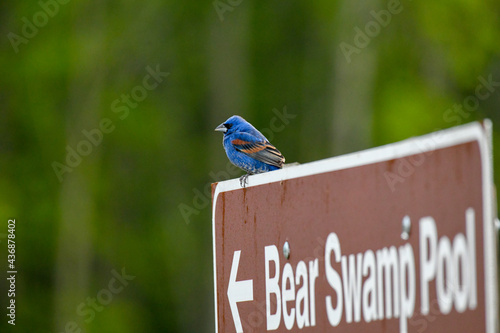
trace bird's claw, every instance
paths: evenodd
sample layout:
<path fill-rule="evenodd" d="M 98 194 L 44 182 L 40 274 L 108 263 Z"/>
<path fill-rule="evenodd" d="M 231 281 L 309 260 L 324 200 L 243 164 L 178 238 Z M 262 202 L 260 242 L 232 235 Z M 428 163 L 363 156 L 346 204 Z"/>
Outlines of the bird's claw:
<path fill-rule="evenodd" d="M 244 175 L 239 178 L 240 184 L 244 189 L 246 186 L 247 183 L 248 185 L 248 180 L 249 174 L 246 174 Z"/>

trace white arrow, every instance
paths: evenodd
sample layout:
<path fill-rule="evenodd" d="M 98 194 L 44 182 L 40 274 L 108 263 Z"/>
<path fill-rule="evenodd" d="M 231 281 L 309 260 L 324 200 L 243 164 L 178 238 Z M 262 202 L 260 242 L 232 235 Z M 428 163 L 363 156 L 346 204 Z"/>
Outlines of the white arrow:
<path fill-rule="evenodd" d="M 252 301 L 253 299 L 253 280 L 236 281 L 236 279 L 239 263 L 241 251 L 239 250 L 234 252 L 233 259 L 227 293 L 228 298 L 236 330 L 237 333 L 243 333 L 243 330 L 237 306 L 237 302 Z"/>

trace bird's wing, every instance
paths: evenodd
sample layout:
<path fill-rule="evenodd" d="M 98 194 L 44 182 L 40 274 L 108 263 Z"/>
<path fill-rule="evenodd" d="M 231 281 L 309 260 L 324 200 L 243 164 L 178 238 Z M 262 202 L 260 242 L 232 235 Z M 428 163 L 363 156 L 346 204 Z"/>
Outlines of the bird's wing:
<path fill-rule="evenodd" d="M 278 149 L 268 142 L 259 140 L 250 134 L 243 133 L 239 133 L 235 138 L 231 140 L 231 144 L 235 147 L 236 150 L 241 152 L 257 160 L 267 164 L 282 168 L 285 161 L 285 159 Z"/>

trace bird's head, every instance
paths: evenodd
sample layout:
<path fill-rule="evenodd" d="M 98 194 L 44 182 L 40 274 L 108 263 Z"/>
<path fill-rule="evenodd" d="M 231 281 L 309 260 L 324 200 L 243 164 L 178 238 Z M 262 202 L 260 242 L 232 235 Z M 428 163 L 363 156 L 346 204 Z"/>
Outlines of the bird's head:
<path fill-rule="evenodd" d="M 226 120 L 226 121 L 215 128 L 215 131 L 219 131 L 224 133 L 226 135 L 242 130 L 245 126 L 251 126 L 248 122 L 241 117 L 236 115 L 234 115 Z"/>

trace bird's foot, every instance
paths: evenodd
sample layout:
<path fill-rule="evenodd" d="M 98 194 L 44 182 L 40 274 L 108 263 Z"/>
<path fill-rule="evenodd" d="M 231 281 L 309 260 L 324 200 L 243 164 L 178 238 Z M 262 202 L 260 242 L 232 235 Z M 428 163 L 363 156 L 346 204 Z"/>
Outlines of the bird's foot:
<path fill-rule="evenodd" d="M 244 189 L 248 183 L 248 178 L 250 174 L 246 174 L 244 175 L 239 178 L 240 184 Z"/>

